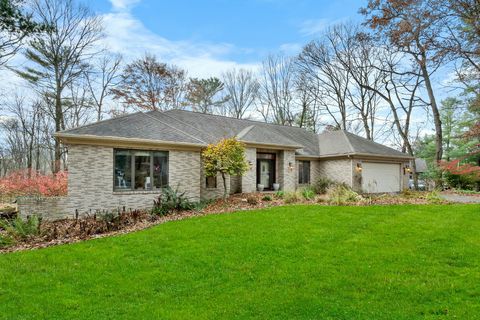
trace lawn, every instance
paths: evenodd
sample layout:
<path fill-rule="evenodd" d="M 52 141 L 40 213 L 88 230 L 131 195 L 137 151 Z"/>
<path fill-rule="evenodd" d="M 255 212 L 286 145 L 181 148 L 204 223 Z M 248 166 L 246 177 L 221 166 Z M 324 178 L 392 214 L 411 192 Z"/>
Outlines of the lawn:
<path fill-rule="evenodd" d="M 292 206 L 222 215 L 212 215 L 171 222 L 137 233 L 32 251 L 0 255 L 0 319 L 272 319 L 474 319 L 480 316 L 480 205 L 404 206 L 341 207 L 315 206 Z"/>

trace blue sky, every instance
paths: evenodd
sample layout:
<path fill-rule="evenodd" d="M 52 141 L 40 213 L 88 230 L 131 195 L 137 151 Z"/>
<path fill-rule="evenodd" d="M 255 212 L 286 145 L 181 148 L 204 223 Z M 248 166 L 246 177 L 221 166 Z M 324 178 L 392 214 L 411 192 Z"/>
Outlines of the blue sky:
<path fill-rule="evenodd" d="M 366 2 L 349 0 L 337 1 L 292 0 L 231 0 L 193 1 L 177 0 L 173 1 L 135 0 L 109 0 L 95 1 L 91 0 L 88 4 L 98 13 L 104 16 L 107 30 L 107 46 L 127 56 L 135 57 L 147 51 L 155 53 L 161 60 L 177 64 L 189 70 L 191 75 L 198 76 L 218 75 L 222 69 L 233 67 L 255 67 L 270 53 L 282 51 L 287 54 L 297 54 L 303 44 L 314 38 L 323 30 L 330 25 L 340 21 L 361 20 L 358 10 Z"/>

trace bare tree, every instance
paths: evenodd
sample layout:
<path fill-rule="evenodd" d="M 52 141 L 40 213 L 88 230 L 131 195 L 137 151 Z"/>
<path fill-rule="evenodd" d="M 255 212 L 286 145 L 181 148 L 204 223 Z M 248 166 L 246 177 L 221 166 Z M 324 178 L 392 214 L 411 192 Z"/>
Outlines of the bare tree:
<path fill-rule="evenodd" d="M 164 63 L 159 62 L 155 56 L 147 53 L 143 58 L 138 59 L 127 65 L 120 76 L 120 83 L 116 87 L 111 89 L 114 99 L 118 100 L 123 104 L 129 107 L 146 110 L 166 110 L 179 107 L 178 92 L 185 80 L 185 71 L 175 66 L 170 66 Z"/>
<path fill-rule="evenodd" d="M 94 46 L 101 37 L 102 33 L 102 24 L 99 16 L 94 16 L 88 8 L 75 4 L 73 0 L 34 0 L 33 5 L 34 14 L 39 17 L 40 21 L 44 24 L 51 26 L 45 33 L 35 36 L 25 54 L 26 58 L 31 62 L 31 66 L 27 67 L 22 71 L 18 71 L 18 74 L 33 84 L 38 91 L 46 92 L 53 97 L 53 117 L 55 124 L 55 131 L 65 130 L 64 113 L 64 90 L 82 75 L 88 67 L 88 63 L 96 53 Z M 57 139 L 55 143 L 55 159 L 54 172 L 60 171 L 62 151 L 60 143 Z"/>
<path fill-rule="evenodd" d="M 341 64 L 344 71 L 350 74 L 348 87 L 346 93 L 346 98 L 354 111 L 358 113 L 362 128 L 367 139 L 374 140 L 376 127 L 375 122 L 380 100 L 378 94 L 373 90 L 365 89 L 368 87 L 378 89 L 381 84 L 382 72 L 376 65 L 379 56 L 378 51 L 380 50 L 370 35 L 363 30 L 360 26 L 351 24 L 340 24 L 331 28 L 326 35 L 329 43 L 334 52 L 336 58 Z"/>
<path fill-rule="evenodd" d="M 444 63 L 445 53 L 439 43 L 443 40 L 441 36 L 444 26 L 447 22 L 442 14 L 432 9 L 438 6 L 438 0 L 405 1 L 395 0 L 370 0 L 366 8 L 360 10 L 367 18 L 367 24 L 381 35 L 383 39 L 388 41 L 388 45 L 394 46 L 406 54 L 416 63 L 416 67 L 411 72 L 418 72 L 422 78 L 429 98 L 429 102 L 435 126 L 435 140 L 436 146 L 435 159 L 440 162 L 443 153 L 442 140 L 442 128 L 440 115 L 431 79 L 432 74 Z"/>
<path fill-rule="evenodd" d="M 94 65 L 92 70 L 85 71 L 85 79 L 92 99 L 93 99 L 96 109 L 96 120 L 98 121 L 102 120 L 103 113 L 105 112 L 104 107 L 105 100 L 111 93 L 111 88 L 116 86 L 119 82 L 119 75 L 122 59 L 121 55 L 103 55 Z"/>
<path fill-rule="evenodd" d="M 298 68 L 313 81 L 318 84 L 320 89 L 317 97 L 319 102 L 335 123 L 341 129 L 345 130 L 349 127 L 348 120 L 348 112 L 347 97 L 350 79 L 350 74 L 344 70 L 341 64 L 337 59 L 331 47 L 328 42 L 312 41 L 304 47 L 298 58 Z"/>
<path fill-rule="evenodd" d="M 41 111 L 40 102 L 36 101 L 32 103 L 27 102 L 26 98 L 16 93 L 12 100 L 4 102 L 7 106 L 7 110 L 11 116 L 7 120 L 0 122 L 0 126 L 6 138 L 6 146 L 16 163 L 16 169 L 27 168 L 29 176 L 34 167 L 35 155 L 35 150 L 39 148 L 38 131 L 41 124 Z M 37 163 L 36 167 L 38 168 L 39 157 L 36 158 Z"/>
<path fill-rule="evenodd" d="M 226 103 L 227 113 L 230 116 L 240 119 L 244 118 L 246 114 L 254 103 L 258 96 L 259 88 L 260 86 L 252 71 L 250 71 L 243 69 L 237 70 L 233 69 L 223 74 L 223 80 L 226 91 L 230 98 Z"/>
<path fill-rule="evenodd" d="M 186 101 L 192 104 L 192 109 L 204 113 L 208 113 L 212 114 L 215 113 L 215 109 L 219 109 L 220 113 L 222 113 L 224 104 L 231 98 L 228 96 L 222 96 L 221 94 L 224 89 L 224 83 L 219 79 L 215 77 L 212 77 L 207 79 L 202 79 L 192 78 L 187 86 L 187 90 Z"/>
<path fill-rule="evenodd" d="M 262 115 L 265 121 L 285 125 L 293 125 L 295 118 L 293 99 L 294 79 L 294 72 L 293 59 L 279 55 L 269 55 L 262 65 L 260 84 L 259 106 L 257 109 Z"/>

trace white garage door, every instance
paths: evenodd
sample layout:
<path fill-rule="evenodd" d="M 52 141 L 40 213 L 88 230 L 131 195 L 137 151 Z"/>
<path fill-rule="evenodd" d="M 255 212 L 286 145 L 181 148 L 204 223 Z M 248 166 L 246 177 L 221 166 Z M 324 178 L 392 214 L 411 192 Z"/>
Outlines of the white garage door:
<path fill-rule="evenodd" d="M 400 192 L 400 164 L 381 163 L 367 162 L 363 162 L 362 167 L 362 191 L 369 193 L 396 192 Z"/>

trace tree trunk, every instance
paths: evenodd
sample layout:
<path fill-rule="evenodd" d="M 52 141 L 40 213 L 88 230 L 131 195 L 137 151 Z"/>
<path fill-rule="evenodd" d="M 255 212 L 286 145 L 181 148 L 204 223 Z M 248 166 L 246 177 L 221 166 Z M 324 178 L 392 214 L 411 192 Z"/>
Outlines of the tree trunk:
<path fill-rule="evenodd" d="M 57 91 L 55 97 L 55 130 L 56 132 L 61 131 L 62 127 L 62 119 L 63 117 L 62 108 L 61 93 L 59 88 L 57 86 Z M 60 142 L 58 138 L 55 139 L 54 160 L 54 172 L 52 173 L 56 173 L 60 171 L 61 161 L 61 147 Z"/>
<path fill-rule="evenodd" d="M 425 81 L 425 85 L 429 98 L 435 126 L 435 142 L 436 148 L 435 155 L 435 159 L 437 163 L 442 159 L 443 154 L 442 137 L 443 139 L 442 130 L 442 124 L 441 120 L 440 115 L 436 101 L 430 79 L 430 77 L 424 61 L 421 66 L 422 75 Z"/>
<path fill-rule="evenodd" d="M 224 172 L 221 173 L 223 182 L 224 189 L 224 193 L 223 197 L 224 201 L 226 200 L 227 196 L 227 191 L 226 176 Z"/>

